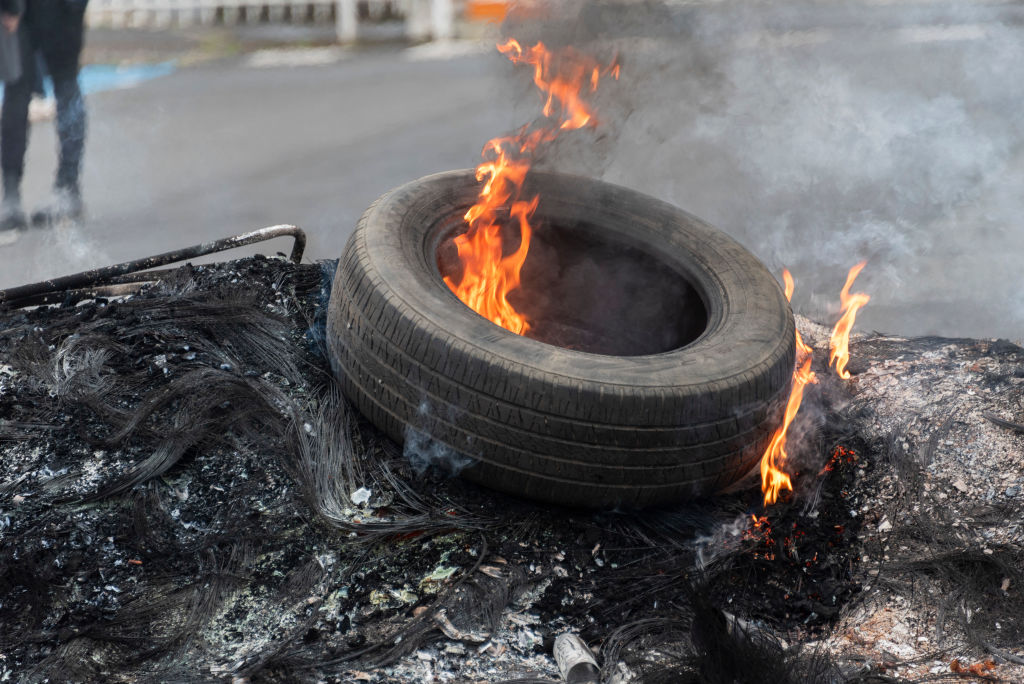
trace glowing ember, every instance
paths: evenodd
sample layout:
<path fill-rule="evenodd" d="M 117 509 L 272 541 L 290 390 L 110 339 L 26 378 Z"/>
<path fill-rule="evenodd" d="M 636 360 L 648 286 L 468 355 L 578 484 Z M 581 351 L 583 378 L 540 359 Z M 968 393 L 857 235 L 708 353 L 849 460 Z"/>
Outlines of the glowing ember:
<path fill-rule="evenodd" d="M 538 147 L 551 142 L 563 131 L 595 125 L 594 113 L 581 95 L 584 91 L 595 92 L 602 75 L 609 74 L 618 79 L 619 68 L 616 62 L 606 66 L 569 48 L 554 54 L 540 42 L 524 50 L 516 40 L 512 39 L 496 47 L 514 63 L 534 66 L 534 82 L 546 97 L 543 113 L 547 120 L 538 128 L 524 127 L 514 136 L 491 139 L 485 146 L 483 152 L 484 161 L 476 169 L 476 179 L 483 182 L 477 201 L 463 216 L 468 225 L 467 232 L 454 238 L 463 272 L 457 283 L 450 275 L 444 278 L 446 284 L 467 306 L 496 324 L 520 335 L 529 330 L 529 323 L 507 300 L 508 294 L 519 287 L 521 270 L 528 251 L 532 230 L 530 220 L 537 206 L 538 196 L 525 201 L 520 198 L 522 185 Z M 510 228 L 518 228 L 518 246 L 506 255 L 506 241 L 512 241 L 505 227 L 512 219 Z"/>
<path fill-rule="evenodd" d="M 846 282 L 840 294 L 842 313 L 841 317 L 834 328 L 830 340 L 830 355 L 829 364 L 834 365 L 837 373 L 842 379 L 848 379 L 852 376 L 846 369 L 849 358 L 849 336 L 855 321 L 857 311 L 870 300 L 870 296 L 863 293 L 850 294 L 849 290 L 857 276 L 867 262 L 861 262 L 850 269 Z"/>
<path fill-rule="evenodd" d="M 811 348 L 804 344 L 797 330 L 796 339 L 798 351 L 797 367 L 794 373 L 791 392 L 786 407 L 782 426 L 777 430 L 768 448 L 762 457 L 760 467 L 765 506 L 775 503 L 783 489 L 793 491 L 791 477 L 782 469 L 788 457 L 786 450 L 786 437 L 789 426 L 799 410 L 803 395 L 804 387 L 809 383 L 816 382 L 815 373 L 810 370 L 812 359 Z M 793 279 L 788 270 L 783 270 L 783 276 L 787 300 L 791 300 L 793 289 Z"/>
<path fill-rule="evenodd" d="M 834 450 L 829 462 L 820 470 L 819 475 L 820 476 L 832 471 L 838 466 L 844 463 L 848 464 L 857 462 L 859 458 L 857 452 L 842 445 L 837 445 Z"/>
<path fill-rule="evenodd" d="M 774 552 L 775 542 L 771 526 L 767 516 L 761 516 L 751 515 L 751 527 L 743 532 L 743 538 L 754 542 L 766 548 L 763 553 L 755 551 L 752 556 L 757 559 L 774 560 L 775 556 Z"/>
<path fill-rule="evenodd" d="M 967 674 L 974 675 L 979 677 L 988 678 L 989 674 L 996 669 L 997 665 L 991 658 L 984 661 L 967 665 L 961 663 L 959 659 L 953 659 L 950 664 L 950 671 L 959 674 Z"/>

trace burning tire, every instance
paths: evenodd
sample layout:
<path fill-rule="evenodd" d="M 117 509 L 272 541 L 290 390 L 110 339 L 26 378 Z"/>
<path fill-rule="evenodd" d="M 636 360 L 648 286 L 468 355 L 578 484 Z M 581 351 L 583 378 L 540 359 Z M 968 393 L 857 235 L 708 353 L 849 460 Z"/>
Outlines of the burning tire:
<path fill-rule="evenodd" d="M 642 506 L 672 502 L 712 493 L 738 480 L 756 464 L 778 426 L 791 381 L 795 353 L 793 316 L 779 285 L 760 262 L 731 238 L 675 207 L 630 190 L 591 179 L 536 172 L 529 174 L 523 192 L 540 196 L 535 232 L 519 289 L 508 297 L 532 322 L 525 338 L 496 326 L 461 303 L 441 279 L 451 271 L 451 238 L 465 229 L 462 215 L 475 199 L 478 185 L 470 170 L 433 175 L 402 186 L 381 197 L 364 213 L 340 260 L 330 300 L 328 339 L 335 374 L 347 396 L 372 422 L 397 441 L 431 442 L 473 461 L 461 474 L 484 485 L 548 502 L 586 507 Z"/>

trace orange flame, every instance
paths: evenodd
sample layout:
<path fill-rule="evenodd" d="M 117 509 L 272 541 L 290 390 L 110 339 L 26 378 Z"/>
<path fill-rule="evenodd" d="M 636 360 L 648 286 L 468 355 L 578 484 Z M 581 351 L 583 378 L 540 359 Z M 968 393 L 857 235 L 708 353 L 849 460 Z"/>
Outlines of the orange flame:
<path fill-rule="evenodd" d="M 792 276 L 788 269 L 783 269 L 783 277 L 785 289 L 785 294 L 787 301 L 791 301 L 792 296 L 794 289 L 794 281 Z M 804 343 L 798 329 L 796 332 L 796 344 L 798 351 L 804 354 L 812 354 L 812 348 Z"/>
<path fill-rule="evenodd" d="M 540 42 L 525 50 L 514 38 L 496 47 L 515 64 L 528 64 L 534 67 L 534 83 L 547 97 L 542 111 L 548 121 L 538 128 L 523 127 L 517 135 L 492 139 L 483 148 L 484 161 L 476 168 L 476 178 L 483 183 L 476 202 L 463 216 L 469 227 L 465 233 L 454 238 L 463 272 L 458 283 L 451 275 L 444 278 L 445 283 L 467 306 L 496 324 L 520 335 L 529 330 L 529 323 L 507 300 L 508 294 L 520 286 L 520 272 L 526 258 L 532 233 L 530 220 L 538 204 L 537 195 L 528 200 L 520 199 L 521 189 L 531 165 L 531 159 L 541 145 L 551 143 L 563 130 L 573 130 L 597 124 L 591 109 L 580 94 L 588 85 L 591 92 L 595 91 L 603 73 L 618 78 L 618 64 L 604 66 L 570 48 L 556 54 L 551 52 Z M 519 245 L 511 254 L 505 254 L 506 232 L 503 227 L 513 218 L 519 229 Z"/>
<path fill-rule="evenodd" d="M 791 477 L 782 469 L 788 457 L 786 450 L 786 438 L 789 427 L 798 412 L 806 384 L 817 382 L 815 373 L 810 369 L 812 361 L 811 348 L 804 343 L 797 330 L 796 341 L 798 352 L 797 368 L 794 372 L 792 388 L 786 407 L 782 426 L 778 429 L 763 456 L 760 465 L 764 502 L 766 506 L 775 503 L 783 489 L 790 491 L 793 489 Z M 788 270 L 783 270 L 786 299 L 790 301 L 794 287 L 792 277 Z"/>
<path fill-rule="evenodd" d="M 484 150 L 492 152 L 495 158 L 478 166 L 476 174 L 477 180 L 487 179 L 480 192 L 479 201 L 468 210 L 464 218 L 471 227 L 467 232 L 454 238 L 459 258 L 463 265 L 461 280 L 456 284 L 450 276 L 444 278 L 446 284 L 469 307 L 492 322 L 517 334 L 523 334 L 529 327 L 525 317 L 518 313 L 507 300 L 507 294 L 519 287 L 521 269 L 526 257 L 532 232 L 528 221 L 537 205 L 537 196 L 529 202 L 515 201 L 530 165 L 526 162 L 514 160 L 509 152 L 513 137 L 490 140 Z M 518 219 L 520 231 L 519 247 L 512 253 L 504 256 L 501 209 L 511 202 L 508 215 Z"/>
<path fill-rule="evenodd" d="M 788 457 L 785 447 L 788 428 L 798 412 L 806 384 L 818 382 L 815 373 L 810 370 L 813 350 L 803 342 L 800 333 L 796 330 L 796 345 L 798 352 L 798 359 L 790 395 L 787 404 L 782 425 L 776 432 L 768 448 L 762 457 L 760 466 L 765 506 L 776 503 L 782 490 L 793 491 L 791 477 L 782 469 Z M 849 289 L 867 262 L 861 262 L 850 269 L 840 296 L 843 314 L 833 330 L 830 341 L 830 366 L 834 361 L 837 373 L 845 380 L 851 376 L 845 369 L 849 358 L 849 335 L 855 320 L 856 312 L 871 299 L 868 295 L 861 293 L 850 294 Z M 784 269 L 783 274 L 785 296 L 790 302 L 794 289 L 793 278 L 788 270 Z"/>
<path fill-rule="evenodd" d="M 844 379 L 848 379 L 852 376 L 846 369 L 849 358 L 849 336 L 855 321 L 857 311 L 870 300 L 870 296 L 863 293 L 855 293 L 851 295 L 849 291 L 854 281 L 867 262 L 862 261 L 850 269 L 844 286 L 840 294 L 840 298 L 842 309 L 842 316 L 833 329 L 830 340 L 830 354 L 829 365 L 834 364 L 837 374 Z"/>

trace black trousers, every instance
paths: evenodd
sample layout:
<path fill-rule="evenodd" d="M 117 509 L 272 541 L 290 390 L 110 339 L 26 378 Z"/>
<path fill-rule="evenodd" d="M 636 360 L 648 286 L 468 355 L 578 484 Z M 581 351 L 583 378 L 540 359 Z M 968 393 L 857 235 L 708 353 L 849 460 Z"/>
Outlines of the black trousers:
<path fill-rule="evenodd" d="M 39 79 L 36 54 L 40 56 L 53 81 L 57 105 L 57 129 L 59 141 L 59 160 L 55 187 L 77 192 L 86 130 L 86 111 L 78 82 L 79 62 L 83 42 L 85 2 L 73 0 L 29 0 L 19 31 L 21 40 L 23 73 L 19 80 L 5 84 L 2 111 L 0 115 L 0 160 L 5 192 L 16 190 L 22 178 L 29 130 L 28 111 L 33 92 Z"/>

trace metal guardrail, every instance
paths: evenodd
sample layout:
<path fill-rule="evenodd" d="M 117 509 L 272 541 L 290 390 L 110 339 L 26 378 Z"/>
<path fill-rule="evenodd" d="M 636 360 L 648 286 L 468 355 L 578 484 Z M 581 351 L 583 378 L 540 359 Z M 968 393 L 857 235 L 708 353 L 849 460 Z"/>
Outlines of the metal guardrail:
<path fill-rule="evenodd" d="M 404 18 L 406 36 L 413 40 L 446 39 L 453 37 L 456 12 L 464 9 L 466 0 L 90 0 L 85 14 L 88 26 L 129 27 L 159 27 L 269 22 L 273 23 L 322 24 L 334 22 L 339 42 L 354 42 L 359 36 L 359 5 L 361 1 L 370 17 L 383 11 L 394 12 Z"/>

